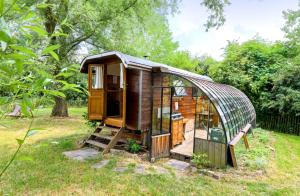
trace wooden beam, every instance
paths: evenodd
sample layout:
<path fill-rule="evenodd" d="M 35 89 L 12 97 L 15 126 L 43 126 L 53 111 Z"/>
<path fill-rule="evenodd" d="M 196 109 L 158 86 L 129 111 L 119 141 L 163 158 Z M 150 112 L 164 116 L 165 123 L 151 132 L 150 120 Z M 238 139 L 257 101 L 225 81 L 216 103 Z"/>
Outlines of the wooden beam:
<path fill-rule="evenodd" d="M 123 69 L 123 103 L 122 107 L 123 105 L 122 115 L 123 121 L 122 126 L 125 127 L 126 123 L 126 86 L 127 82 L 126 77 L 126 69 L 124 65 L 122 63 Z"/>
<path fill-rule="evenodd" d="M 109 152 L 111 148 L 113 148 L 117 142 L 121 137 L 125 129 L 123 126 L 121 129 L 120 127 L 120 129 L 112 139 L 107 146 L 103 151 L 102 153 L 104 154 Z"/>
<path fill-rule="evenodd" d="M 251 124 L 247 124 L 243 129 L 243 130 L 238 133 L 233 140 L 232 139 L 229 143 L 230 154 L 232 159 L 233 167 L 237 168 L 238 164 L 237 166 L 237 162 L 236 160 L 234 148 L 237 143 L 239 142 L 242 137 L 243 137 L 244 141 L 244 142 L 246 149 L 249 149 L 249 146 L 247 136 L 248 131 L 251 129 Z"/>

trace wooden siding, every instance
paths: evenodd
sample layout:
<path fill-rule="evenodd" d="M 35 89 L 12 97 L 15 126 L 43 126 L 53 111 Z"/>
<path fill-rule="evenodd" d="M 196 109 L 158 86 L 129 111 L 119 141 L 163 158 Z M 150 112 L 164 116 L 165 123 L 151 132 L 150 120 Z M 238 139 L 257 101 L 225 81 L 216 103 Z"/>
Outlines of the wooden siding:
<path fill-rule="evenodd" d="M 187 87 L 186 90 L 187 95 L 182 97 L 173 97 L 173 104 L 172 102 L 173 111 L 175 111 L 175 102 L 178 102 L 178 112 L 180 112 L 184 118 L 194 119 L 195 117 L 195 111 L 196 99 L 192 97 L 192 89 L 191 87 Z"/>
<path fill-rule="evenodd" d="M 170 154 L 170 134 L 164 134 L 162 135 L 152 136 L 152 141 L 151 154 L 151 158 L 157 159 L 158 158 L 168 157 Z"/>
<path fill-rule="evenodd" d="M 142 92 L 139 93 L 142 93 L 142 103 L 141 110 L 142 108 L 141 123 L 140 121 L 141 126 L 141 130 L 150 130 L 151 126 L 151 102 L 152 94 L 151 96 L 152 90 L 152 77 L 151 72 L 147 71 L 143 71 L 143 79 Z"/>
<path fill-rule="evenodd" d="M 195 153 L 206 153 L 210 162 L 211 165 L 217 168 L 222 168 L 226 167 L 226 160 L 227 154 L 226 145 L 222 143 L 219 143 L 202 139 L 198 138 L 195 138 L 194 154 Z"/>
<path fill-rule="evenodd" d="M 128 108 L 126 111 L 126 126 L 131 129 L 136 130 L 138 129 L 138 118 L 139 98 L 139 70 L 129 69 L 127 69 L 127 85 L 126 100 L 127 98 L 126 108 Z"/>

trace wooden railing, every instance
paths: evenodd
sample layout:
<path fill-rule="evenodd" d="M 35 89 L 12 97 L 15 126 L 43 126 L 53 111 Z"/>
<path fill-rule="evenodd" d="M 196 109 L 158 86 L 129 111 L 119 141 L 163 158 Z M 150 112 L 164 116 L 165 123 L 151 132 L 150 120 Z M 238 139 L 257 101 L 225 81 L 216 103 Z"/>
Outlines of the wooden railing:
<path fill-rule="evenodd" d="M 300 116 L 292 115 L 278 115 L 267 114 L 263 115 L 260 115 L 258 119 L 259 124 L 261 128 L 267 129 L 279 132 L 297 135 L 300 135 Z"/>

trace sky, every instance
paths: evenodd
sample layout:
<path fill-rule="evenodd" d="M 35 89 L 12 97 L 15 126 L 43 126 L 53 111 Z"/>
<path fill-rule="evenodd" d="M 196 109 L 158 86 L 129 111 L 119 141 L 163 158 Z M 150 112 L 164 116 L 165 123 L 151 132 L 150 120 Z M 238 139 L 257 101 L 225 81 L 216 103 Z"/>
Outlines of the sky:
<path fill-rule="evenodd" d="M 219 60 L 223 58 L 224 47 L 227 45 L 228 41 L 236 40 L 242 42 L 258 36 L 269 41 L 281 40 L 284 39 L 284 34 L 281 30 L 285 22 L 282 12 L 289 9 L 293 10 L 297 9 L 299 0 L 231 0 L 231 5 L 225 8 L 226 23 L 218 29 L 211 29 L 206 33 L 204 25 L 208 16 L 206 8 L 202 7 L 200 4 L 201 0 L 183 0 L 179 5 L 180 13 L 168 17 L 170 29 L 173 34 L 173 39 L 179 42 L 180 48 L 178 49 L 188 50 L 194 55 L 200 55 L 207 54 Z"/>

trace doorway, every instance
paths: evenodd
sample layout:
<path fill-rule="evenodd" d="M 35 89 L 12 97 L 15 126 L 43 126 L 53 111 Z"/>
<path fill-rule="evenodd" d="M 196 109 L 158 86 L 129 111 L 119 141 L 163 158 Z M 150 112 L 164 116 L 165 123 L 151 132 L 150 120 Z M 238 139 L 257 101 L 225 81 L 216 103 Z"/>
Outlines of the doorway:
<path fill-rule="evenodd" d="M 151 137 L 151 159 L 155 159 L 159 158 L 168 157 L 170 154 L 170 145 L 171 137 L 170 139 L 171 124 L 172 104 L 171 106 L 172 101 L 172 97 L 173 89 L 170 87 L 152 87 L 152 114 Z"/>

